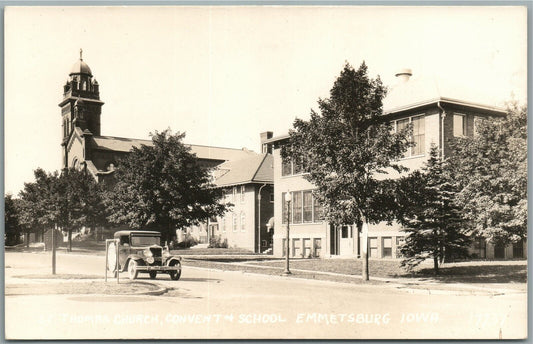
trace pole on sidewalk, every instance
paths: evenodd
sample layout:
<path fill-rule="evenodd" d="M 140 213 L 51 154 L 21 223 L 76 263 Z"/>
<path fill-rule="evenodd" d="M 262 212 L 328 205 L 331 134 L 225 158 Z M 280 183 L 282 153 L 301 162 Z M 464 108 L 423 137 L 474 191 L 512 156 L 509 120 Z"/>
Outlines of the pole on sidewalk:
<path fill-rule="evenodd" d="M 362 266 L 362 278 L 364 281 L 368 281 L 369 279 L 368 255 L 368 226 L 365 219 L 363 223 L 362 228 L 362 237 L 363 235 L 362 242 L 362 259 L 363 257 Z"/>
<path fill-rule="evenodd" d="M 55 225 L 53 229 L 52 227 L 52 274 L 55 275 L 56 273 L 56 247 L 55 238 L 57 225 L 56 227 Z"/>

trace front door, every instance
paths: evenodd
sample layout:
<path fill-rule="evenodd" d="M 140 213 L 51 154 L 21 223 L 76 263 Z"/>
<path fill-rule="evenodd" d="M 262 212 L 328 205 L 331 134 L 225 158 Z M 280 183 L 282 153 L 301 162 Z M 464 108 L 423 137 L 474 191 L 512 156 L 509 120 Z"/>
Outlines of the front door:
<path fill-rule="evenodd" d="M 348 225 L 345 225 L 338 227 L 340 239 L 339 252 L 340 255 L 349 255 L 354 253 L 353 244 L 353 226 Z"/>

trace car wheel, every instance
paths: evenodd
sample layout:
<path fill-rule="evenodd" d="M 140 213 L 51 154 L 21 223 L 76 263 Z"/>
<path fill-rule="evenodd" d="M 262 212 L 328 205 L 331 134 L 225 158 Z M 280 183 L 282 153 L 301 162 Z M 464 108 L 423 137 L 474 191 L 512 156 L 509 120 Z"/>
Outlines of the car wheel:
<path fill-rule="evenodd" d="M 128 273 L 130 280 L 135 280 L 137 277 L 138 276 L 137 263 L 135 260 L 130 260 L 128 264 Z"/>
<path fill-rule="evenodd" d="M 179 270 L 175 271 L 171 271 L 169 272 L 171 279 L 176 281 L 180 279 L 181 273 L 181 266 L 180 262 L 176 261 L 172 261 L 169 265 L 170 266 L 177 266 Z"/>
<path fill-rule="evenodd" d="M 157 271 L 150 271 L 149 273 L 150 279 L 155 279 L 157 275 Z"/>

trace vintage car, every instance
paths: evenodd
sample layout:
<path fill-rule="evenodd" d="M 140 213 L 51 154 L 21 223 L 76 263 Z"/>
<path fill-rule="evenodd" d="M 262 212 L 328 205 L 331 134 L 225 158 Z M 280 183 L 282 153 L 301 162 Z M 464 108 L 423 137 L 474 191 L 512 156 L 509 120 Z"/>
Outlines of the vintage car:
<path fill-rule="evenodd" d="M 116 244 L 118 244 L 118 271 L 122 272 L 127 270 L 130 280 L 136 279 L 139 273 L 148 273 L 151 279 L 155 279 L 158 272 L 169 273 L 171 280 L 179 280 L 181 273 L 181 257 L 177 256 L 171 256 L 168 247 L 161 245 L 161 233 L 154 231 L 125 230 L 114 233 L 114 237 L 115 241 L 109 244 L 107 250 L 107 269 L 116 274 L 117 255 L 116 250 Z"/>

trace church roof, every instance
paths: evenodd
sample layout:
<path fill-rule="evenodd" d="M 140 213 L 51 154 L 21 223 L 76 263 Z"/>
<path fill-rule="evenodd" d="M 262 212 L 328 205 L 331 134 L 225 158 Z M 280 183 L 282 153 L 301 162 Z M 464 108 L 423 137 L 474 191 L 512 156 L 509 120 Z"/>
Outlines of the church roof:
<path fill-rule="evenodd" d="M 219 187 L 251 183 L 273 183 L 273 158 L 271 154 L 260 154 L 254 153 L 254 155 L 248 157 L 240 160 L 228 161 L 218 166 L 214 173 L 215 177 L 215 185 Z"/>
<path fill-rule="evenodd" d="M 255 152 L 244 149 L 239 149 L 209 146 L 186 144 L 187 146 L 191 147 L 191 153 L 194 153 L 199 159 L 220 160 L 226 161 L 231 160 L 239 160 L 250 156 L 257 155 Z M 152 146 L 153 142 L 150 140 L 105 136 L 95 136 L 93 138 L 96 145 L 96 149 L 127 153 L 134 147 L 139 148 L 141 145 Z"/>
<path fill-rule="evenodd" d="M 69 75 L 76 74 L 86 74 L 92 76 L 92 73 L 90 67 L 81 59 L 80 59 L 72 66 L 71 71 Z"/>

